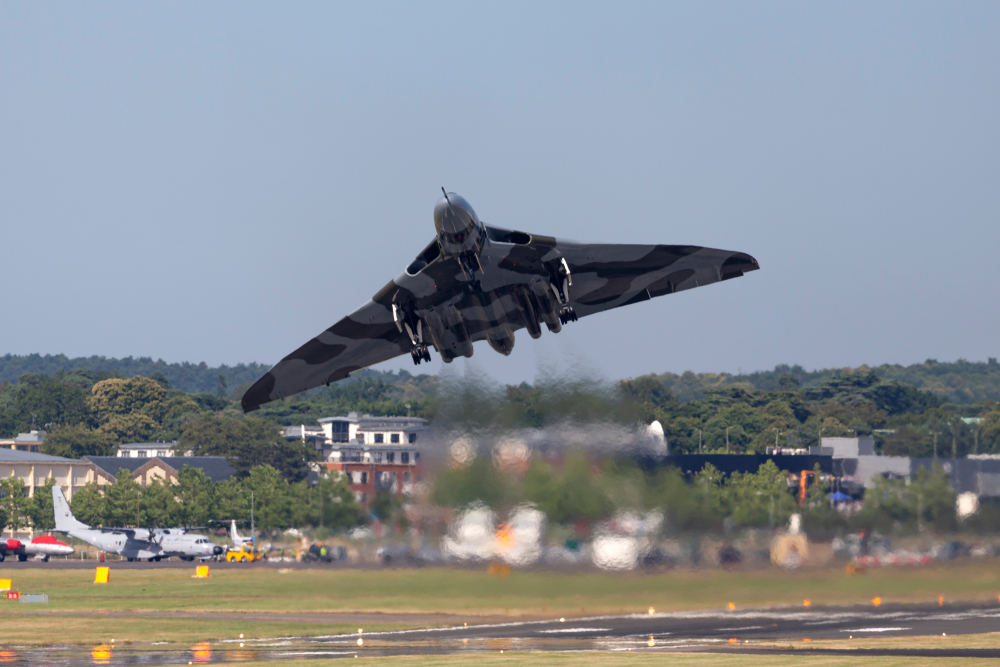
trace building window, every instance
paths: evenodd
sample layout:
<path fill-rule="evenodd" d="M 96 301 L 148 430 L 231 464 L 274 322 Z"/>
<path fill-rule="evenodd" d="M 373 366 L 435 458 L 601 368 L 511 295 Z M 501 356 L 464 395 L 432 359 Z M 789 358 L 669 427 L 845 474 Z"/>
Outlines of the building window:
<path fill-rule="evenodd" d="M 410 433 L 408 437 L 408 441 L 412 444 L 416 442 L 417 438 L 417 434 L 415 433 Z"/>
<path fill-rule="evenodd" d="M 368 482 L 368 473 L 366 472 L 362 472 L 361 475 L 361 484 L 367 484 Z"/>
<path fill-rule="evenodd" d="M 374 441 L 376 444 L 380 444 L 384 442 L 384 436 L 382 433 L 378 433 L 374 435 Z"/>
<path fill-rule="evenodd" d="M 398 433 L 392 433 L 390 437 L 390 442 L 394 444 L 398 444 L 400 442 L 400 438 Z"/>
<path fill-rule="evenodd" d="M 409 452 L 402 452 L 401 455 L 401 463 L 404 464 L 408 464 L 409 462 Z"/>
<path fill-rule="evenodd" d="M 390 463 L 394 463 L 395 459 L 395 453 L 393 452 L 388 452 L 387 455 L 387 462 Z"/>
<path fill-rule="evenodd" d="M 382 453 L 380 452 L 375 452 L 374 454 L 374 458 L 375 462 L 380 463 L 382 460 Z"/>

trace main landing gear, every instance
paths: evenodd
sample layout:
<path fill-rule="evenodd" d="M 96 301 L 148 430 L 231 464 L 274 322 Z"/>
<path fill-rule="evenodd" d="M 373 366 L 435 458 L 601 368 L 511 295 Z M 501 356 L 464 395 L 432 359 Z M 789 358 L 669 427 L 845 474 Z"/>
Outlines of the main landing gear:
<path fill-rule="evenodd" d="M 411 341 L 411 356 L 415 365 L 419 365 L 423 361 L 430 362 L 431 358 L 428 347 L 424 340 L 423 333 L 423 323 L 420 319 L 398 307 L 394 302 L 392 305 L 394 322 L 401 333 L 405 330 Z"/>

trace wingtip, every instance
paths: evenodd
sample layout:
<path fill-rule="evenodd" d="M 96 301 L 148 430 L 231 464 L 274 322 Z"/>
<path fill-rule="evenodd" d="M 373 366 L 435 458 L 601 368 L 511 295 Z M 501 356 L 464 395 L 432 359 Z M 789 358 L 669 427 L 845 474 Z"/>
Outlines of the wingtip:
<path fill-rule="evenodd" d="M 261 405 L 272 400 L 271 395 L 275 385 L 275 378 L 269 371 L 252 385 L 246 392 L 241 400 L 241 404 L 244 414 L 260 409 Z"/>

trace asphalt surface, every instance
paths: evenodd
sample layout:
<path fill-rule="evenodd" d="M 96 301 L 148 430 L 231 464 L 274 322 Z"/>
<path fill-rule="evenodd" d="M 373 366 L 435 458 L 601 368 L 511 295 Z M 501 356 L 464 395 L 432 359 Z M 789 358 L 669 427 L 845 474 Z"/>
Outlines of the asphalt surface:
<path fill-rule="evenodd" d="M 945 657 L 1000 659 L 1000 649 L 969 649 L 951 642 L 948 648 L 852 648 L 847 641 L 842 649 L 804 647 L 803 640 L 978 634 L 1000 631 L 1000 604 L 901 605 L 720 610 L 516 621 L 483 618 L 467 625 L 457 615 L 383 614 L 238 614 L 241 619 L 279 617 L 294 622 L 434 624 L 446 626 L 429 629 L 306 637 L 285 636 L 261 639 L 236 639 L 185 646 L 138 645 L 114 648 L 48 647 L 44 649 L 13 647 L 6 661 L 24 665 L 34 664 L 43 658 L 48 664 L 74 666 L 97 664 L 120 665 L 209 663 L 248 660 L 262 661 L 317 658 L 430 654 L 455 654 L 470 655 L 501 651 L 550 651 L 739 653 L 746 655 L 847 655 L 852 657 L 907 656 L 930 659 Z M 229 618 L 227 613 L 133 613 L 129 616 Z M 93 651 L 104 651 L 98 661 Z"/>

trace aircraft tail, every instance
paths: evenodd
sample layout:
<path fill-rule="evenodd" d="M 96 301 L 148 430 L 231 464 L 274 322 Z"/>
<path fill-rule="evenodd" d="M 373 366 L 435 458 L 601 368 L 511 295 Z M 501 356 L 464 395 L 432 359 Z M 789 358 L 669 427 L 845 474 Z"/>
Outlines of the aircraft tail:
<path fill-rule="evenodd" d="M 60 486 L 56 485 L 52 487 L 55 523 L 57 531 L 64 532 L 68 532 L 76 530 L 86 530 L 90 527 L 75 519 L 71 511 L 70 507 Z"/>
<path fill-rule="evenodd" d="M 246 543 L 247 539 L 239 535 L 237 529 L 235 520 L 231 520 L 231 530 L 230 532 L 234 545 L 238 547 L 245 543 Z"/>

